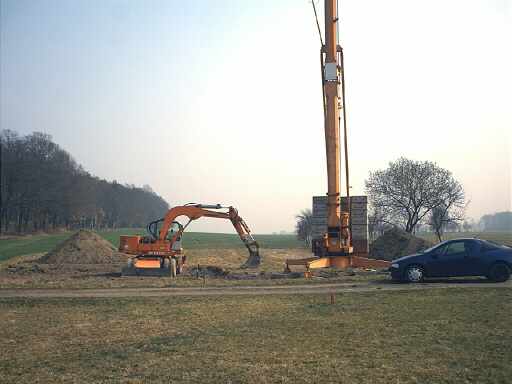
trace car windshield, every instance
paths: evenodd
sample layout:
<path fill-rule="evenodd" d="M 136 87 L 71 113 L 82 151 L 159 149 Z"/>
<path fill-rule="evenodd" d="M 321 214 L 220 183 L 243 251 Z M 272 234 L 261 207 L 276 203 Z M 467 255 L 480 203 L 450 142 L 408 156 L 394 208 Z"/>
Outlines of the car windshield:
<path fill-rule="evenodd" d="M 419 253 L 427 253 L 431 252 L 436 249 L 446 244 L 447 242 L 448 241 L 444 241 L 431 247 L 427 249 L 419 251 Z"/>

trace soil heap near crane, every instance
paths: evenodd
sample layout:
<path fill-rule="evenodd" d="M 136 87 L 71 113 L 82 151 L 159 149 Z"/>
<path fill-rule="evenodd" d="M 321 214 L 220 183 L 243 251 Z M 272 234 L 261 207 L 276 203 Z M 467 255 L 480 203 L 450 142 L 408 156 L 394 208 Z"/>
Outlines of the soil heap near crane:
<path fill-rule="evenodd" d="M 434 244 L 429 241 L 413 235 L 399 228 L 391 228 L 373 242 L 370 245 L 370 257 L 375 259 L 392 260 L 404 256 L 413 254 L 428 248 Z"/>

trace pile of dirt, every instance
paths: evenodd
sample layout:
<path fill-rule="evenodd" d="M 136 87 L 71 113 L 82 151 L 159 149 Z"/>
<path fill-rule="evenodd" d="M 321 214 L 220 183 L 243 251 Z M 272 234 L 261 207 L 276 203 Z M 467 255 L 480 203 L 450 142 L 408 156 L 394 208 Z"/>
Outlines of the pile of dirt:
<path fill-rule="evenodd" d="M 123 262 L 124 258 L 114 248 L 109 242 L 95 232 L 88 230 L 80 230 L 73 235 L 44 256 L 39 261 L 40 263 L 53 264 L 107 264 Z"/>
<path fill-rule="evenodd" d="M 9 273 L 21 274 L 42 273 L 46 273 L 47 269 L 37 264 L 30 264 L 26 265 L 18 264 L 16 265 L 9 265 L 5 270 Z"/>
<path fill-rule="evenodd" d="M 410 255 L 418 252 L 418 251 L 426 249 L 433 245 L 431 242 L 415 236 L 398 228 L 393 228 L 385 232 L 370 245 L 370 257 L 374 259 L 392 260 L 402 256 Z"/>
<path fill-rule="evenodd" d="M 228 275 L 229 271 L 225 270 L 221 267 L 209 265 L 199 265 L 191 268 L 187 268 L 185 274 L 196 277 L 205 277 L 203 276 L 212 277 L 223 277 Z"/>

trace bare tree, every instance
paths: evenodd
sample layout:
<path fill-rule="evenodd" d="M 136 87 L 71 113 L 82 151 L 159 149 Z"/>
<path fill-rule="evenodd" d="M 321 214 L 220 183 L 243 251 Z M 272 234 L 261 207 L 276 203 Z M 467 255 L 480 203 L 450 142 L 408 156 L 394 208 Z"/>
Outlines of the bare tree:
<path fill-rule="evenodd" d="M 443 234 L 447 228 L 451 225 L 457 226 L 464 221 L 465 211 L 465 207 L 463 197 L 461 202 L 455 202 L 450 208 L 449 204 L 439 206 L 432 209 L 430 216 L 429 224 L 432 228 L 441 243 Z"/>
<path fill-rule="evenodd" d="M 506 211 L 502 212 L 498 212 L 493 214 L 489 214 L 483 215 L 480 220 L 480 224 L 484 231 L 505 231 L 509 232 L 512 231 L 512 211 Z"/>
<path fill-rule="evenodd" d="M 392 223 L 387 222 L 386 218 L 383 212 L 378 209 L 371 207 L 368 216 L 368 230 L 370 237 L 370 241 L 374 241 L 378 237 L 384 233 L 389 228 L 393 227 Z"/>
<path fill-rule="evenodd" d="M 465 220 L 462 225 L 464 232 L 470 232 L 474 227 L 475 226 L 473 221 L 471 220 Z"/>
<path fill-rule="evenodd" d="M 296 231 L 298 239 L 303 241 L 309 246 L 311 245 L 312 237 L 312 213 L 310 209 L 303 209 L 296 217 L 297 221 L 296 226 Z"/>
<path fill-rule="evenodd" d="M 403 227 L 407 232 L 412 233 L 420 222 L 425 221 L 434 209 L 438 208 L 447 212 L 444 216 L 447 220 L 449 214 L 454 215 L 456 209 L 461 209 L 465 206 L 463 188 L 453 177 L 451 172 L 438 166 L 434 163 L 429 161 L 416 161 L 400 157 L 397 161 L 390 163 L 388 169 L 371 172 L 369 177 L 365 184 L 370 203 L 382 216 L 382 221 Z"/>
<path fill-rule="evenodd" d="M 3 169 L 2 165 L 2 161 L 3 155 L 2 157 L 3 141 L 3 135 L 0 135 L 0 235 L 2 232 L 2 228 L 3 208 L 3 193 L 2 195 L 3 187 L 3 178 L 2 169 Z"/>
<path fill-rule="evenodd" d="M 446 188 L 442 192 L 444 193 L 440 197 L 440 204 L 436 206 L 431 210 L 429 223 L 436 234 L 439 241 L 442 241 L 442 235 L 447 226 L 458 226 L 464 221 L 465 215 L 465 211 L 467 204 L 465 200 L 464 192 L 462 186 L 453 179 L 446 184 Z"/>

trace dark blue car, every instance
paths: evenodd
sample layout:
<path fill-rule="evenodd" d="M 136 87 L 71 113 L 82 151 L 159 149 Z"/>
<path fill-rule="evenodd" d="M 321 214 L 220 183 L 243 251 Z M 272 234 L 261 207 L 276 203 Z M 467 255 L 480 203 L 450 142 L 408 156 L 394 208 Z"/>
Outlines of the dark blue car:
<path fill-rule="evenodd" d="M 509 279 L 512 271 L 512 248 L 480 239 L 471 238 L 467 239 L 457 239 L 445 241 L 417 254 L 403 257 L 393 260 L 390 270 L 393 280 L 411 282 L 421 282 L 424 278 L 433 277 L 485 276 L 489 279 L 496 282 L 502 282 Z"/>

